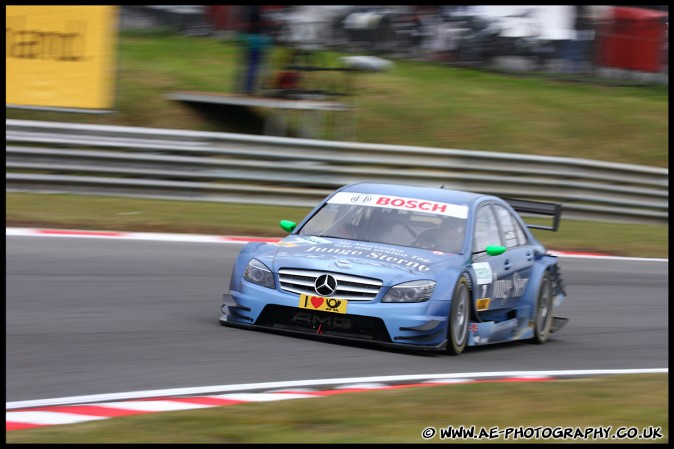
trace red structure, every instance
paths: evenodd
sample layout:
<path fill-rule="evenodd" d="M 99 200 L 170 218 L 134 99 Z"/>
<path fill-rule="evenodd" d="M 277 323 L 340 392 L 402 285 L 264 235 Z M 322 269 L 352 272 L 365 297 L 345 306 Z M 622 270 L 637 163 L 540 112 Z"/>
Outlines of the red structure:
<path fill-rule="evenodd" d="M 614 21 L 601 27 L 598 34 L 598 62 L 601 66 L 648 72 L 661 72 L 665 61 L 668 24 L 668 12 L 632 7 L 614 7 Z"/>
<path fill-rule="evenodd" d="M 209 21 L 216 30 L 231 31 L 244 31 L 248 26 L 244 19 L 244 9 L 247 7 L 243 5 L 208 5 L 206 14 Z M 261 5 L 260 8 L 263 14 L 274 11 L 281 11 L 287 9 L 288 5 Z M 274 23 L 265 23 L 265 28 L 274 28 Z"/>

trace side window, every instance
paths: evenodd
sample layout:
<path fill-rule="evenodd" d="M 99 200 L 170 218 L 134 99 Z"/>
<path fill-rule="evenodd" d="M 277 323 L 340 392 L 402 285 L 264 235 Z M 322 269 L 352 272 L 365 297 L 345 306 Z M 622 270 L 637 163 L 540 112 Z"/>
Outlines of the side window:
<path fill-rule="evenodd" d="M 496 214 L 503 234 L 503 239 L 507 248 L 515 247 L 523 243 L 519 240 L 515 225 L 516 225 L 510 212 L 505 208 L 499 205 L 495 205 Z"/>
<path fill-rule="evenodd" d="M 474 238 L 474 251 L 482 251 L 489 245 L 502 245 L 501 241 L 500 234 L 496 219 L 491 208 L 487 205 L 480 208 L 477 213 L 476 218 Z"/>

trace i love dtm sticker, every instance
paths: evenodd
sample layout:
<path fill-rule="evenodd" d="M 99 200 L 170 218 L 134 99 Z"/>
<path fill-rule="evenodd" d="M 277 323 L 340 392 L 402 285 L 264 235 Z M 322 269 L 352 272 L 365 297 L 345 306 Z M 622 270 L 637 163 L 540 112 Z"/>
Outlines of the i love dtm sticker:
<path fill-rule="evenodd" d="M 318 296 L 307 295 L 301 294 L 299 302 L 299 307 L 305 309 L 318 310 L 337 313 L 346 314 L 348 301 L 343 299 L 329 298 Z"/>

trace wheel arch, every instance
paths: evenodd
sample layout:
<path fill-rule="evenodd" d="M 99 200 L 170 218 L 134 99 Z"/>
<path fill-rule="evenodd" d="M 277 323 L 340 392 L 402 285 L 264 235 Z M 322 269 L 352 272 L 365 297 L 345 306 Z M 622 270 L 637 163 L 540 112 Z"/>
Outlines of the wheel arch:
<path fill-rule="evenodd" d="M 522 296 L 521 307 L 528 309 L 528 319 L 535 319 L 537 297 L 543 277 L 546 271 L 552 276 L 556 259 L 545 263 L 536 263 L 533 265 L 530 277 L 525 288 L 525 292 Z"/>

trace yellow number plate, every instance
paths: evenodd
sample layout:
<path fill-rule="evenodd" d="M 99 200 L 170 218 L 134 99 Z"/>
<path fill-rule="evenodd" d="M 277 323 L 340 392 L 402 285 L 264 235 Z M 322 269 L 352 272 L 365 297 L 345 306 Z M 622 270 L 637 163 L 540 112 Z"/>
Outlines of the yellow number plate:
<path fill-rule="evenodd" d="M 489 298 L 481 298 L 476 300 L 476 307 L 477 311 L 483 311 L 488 309 L 491 299 Z"/>
<path fill-rule="evenodd" d="M 298 307 L 306 309 L 317 310 L 337 313 L 346 314 L 348 301 L 342 299 L 319 297 L 321 296 L 312 296 L 302 294 L 300 298 Z"/>

